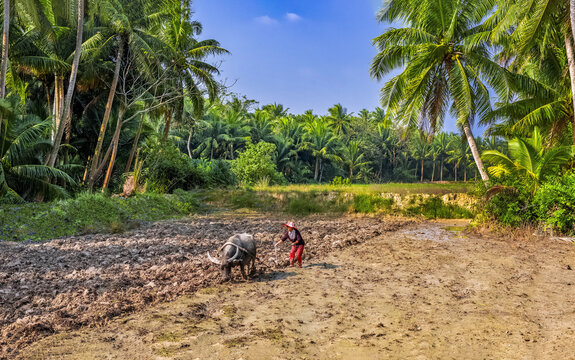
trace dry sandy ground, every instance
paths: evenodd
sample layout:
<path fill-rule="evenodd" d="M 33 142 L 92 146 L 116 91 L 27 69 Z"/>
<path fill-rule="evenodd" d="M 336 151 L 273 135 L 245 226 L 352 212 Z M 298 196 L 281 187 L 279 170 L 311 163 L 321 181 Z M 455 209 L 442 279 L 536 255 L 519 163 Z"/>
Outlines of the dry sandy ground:
<path fill-rule="evenodd" d="M 60 331 L 20 348 L 19 358 L 26 359 L 563 359 L 575 359 L 575 270 L 575 245 L 569 242 L 534 238 L 520 241 L 455 232 L 465 224 L 460 221 L 415 222 L 369 218 L 297 219 L 308 242 L 308 256 L 302 269 L 268 265 L 274 231 L 279 232 L 277 222 L 256 218 L 248 221 L 202 218 L 173 226 L 188 226 L 187 232 L 206 233 L 219 226 L 229 229 L 253 226 L 260 235 L 263 256 L 260 274 L 249 281 L 241 281 L 236 268 L 234 283 L 216 284 L 217 273 L 204 268 L 203 283 L 171 301 L 149 305 L 128 315 L 117 316 L 97 327 L 84 327 L 71 331 Z M 208 266 L 197 257 L 181 260 Z M 285 259 L 289 248 L 285 244 L 280 255 Z"/>

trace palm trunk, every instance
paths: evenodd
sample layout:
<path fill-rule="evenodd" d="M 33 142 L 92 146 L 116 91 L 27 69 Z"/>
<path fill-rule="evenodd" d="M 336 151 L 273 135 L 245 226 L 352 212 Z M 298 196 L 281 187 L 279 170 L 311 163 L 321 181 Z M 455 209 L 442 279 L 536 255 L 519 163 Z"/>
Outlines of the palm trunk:
<path fill-rule="evenodd" d="M 107 189 L 110 181 L 112 172 L 114 167 L 118 149 L 123 117 L 125 111 L 122 106 L 119 111 L 117 122 L 117 126 L 114 133 L 112 141 L 112 152 L 102 188 L 103 193 Z"/>
<path fill-rule="evenodd" d="M 10 17 L 10 0 L 4 0 L 4 10 L 3 24 L 2 47 L 2 54 L 0 74 L 0 98 L 5 98 L 6 91 L 5 87 L 6 85 L 6 81 L 8 61 L 9 39 Z M 1 128 L 1 121 L 0 123 L 0 130 Z"/>
<path fill-rule="evenodd" d="M 350 166 L 350 183 L 354 182 L 353 181 L 353 167 Z"/>
<path fill-rule="evenodd" d="M 432 174 L 431 178 L 431 182 L 435 181 L 434 180 L 434 176 L 436 164 L 436 162 L 434 159 L 433 161 Z"/>
<path fill-rule="evenodd" d="M 43 84 L 45 92 L 47 103 L 47 107 L 48 111 L 51 111 L 51 102 L 52 104 L 50 93 L 50 89 L 46 83 L 44 81 Z"/>
<path fill-rule="evenodd" d="M 316 181 L 318 180 L 319 172 L 319 156 L 316 157 L 315 169 L 314 176 L 314 180 Z"/>
<path fill-rule="evenodd" d="M 89 181 L 89 189 L 92 190 L 97 177 L 96 171 L 100 164 L 101 152 L 106 131 L 108 122 L 110 117 L 120 72 L 124 49 L 123 42 L 120 38 L 119 40 L 118 49 L 113 79 L 109 93 L 103 118 L 99 133 L 98 138 L 91 165 Z"/>
<path fill-rule="evenodd" d="M 575 55 L 573 49 L 573 38 L 575 38 L 573 34 L 575 31 L 575 0 L 570 0 L 570 9 L 571 31 L 565 35 L 565 41 L 569 72 L 571 85 L 572 99 L 572 105 L 574 108 L 574 112 L 572 116 L 573 144 L 575 144 Z"/>
<path fill-rule="evenodd" d="M 107 148 L 106 152 L 102 158 L 98 167 L 95 172 L 94 180 L 94 184 L 97 181 L 105 167 L 106 167 L 106 163 L 110 157 L 113 147 L 113 141 L 110 141 L 110 143 Z"/>
<path fill-rule="evenodd" d="M 172 115 L 172 110 L 169 110 L 166 116 L 166 119 L 164 131 L 162 139 L 162 141 L 166 141 L 167 140 L 170 128 L 171 121 Z"/>
<path fill-rule="evenodd" d="M 54 78 L 54 104 L 52 118 L 52 124 L 51 139 L 54 144 L 56 136 L 56 132 L 59 127 L 60 123 L 60 113 L 63 100 L 63 79 L 61 75 L 55 73 Z"/>
<path fill-rule="evenodd" d="M 190 128 L 190 130 L 187 142 L 187 148 L 188 154 L 190 159 L 192 159 L 191 145 L 191 141 L 193 133 L 193 128 Z"/>
<path fill-rule="evenodd" d="M 56 161 L 61 144 L 63 133 L 68 121 L 71 119 L 71 106 L 78 70 L 81 52 L 84 12 L 84 0 L 78 0 L 78 18 L 75 50 L 67 92 L 64 103 L 64 107 L 58 116 L 61 120 L 57 131 L 52 151 L 49 155 L 47 165 L 53 167 Z"/>
<path fill-rule="evenodd" d="M 490 180 L 484 168 L 484 166 L 478 151 L 476 143 L 470 128 L 469 123 L 466 122 L 463 126 L 463 129 L 465 134 L 477 167 L 479 171 L 483 181 L 486 183 Z"/>
<path fill-rule="evenodd" d="M 454 165 L 454 181 L 457 182 L 457 165 Z"/>
<path fill-rule="evenodd" d="M 424 166 L 424 159 L 421 159 L 421 175 L 420 182 L 423 182 Z"/>
<path fill-rule="evenodd" d="M 91 158 L 91 157 L 89 154 L 87 161 L 84 173 L 83 174 L 82 181 L 82 185 L 84 185 L 87 179 L 88 171 Z"/>
<path fill-rule="evenodd" d="M 443 174 L 444 160 L 442 156 L 441 160 L 440 175 L 440 181 L 443 181 Z"/>
<path fill-rule="evenodd" d="M 323 165 L 320 157 L 320 165 L 319 163 L 320 167 L 319 180 L 320 185 L 321 184 L 323 172 Z"/>
<path fill-rule="evenodd" d="M 468 169 L 464 168 L 464 182 L 468 181 L 467 180 L 467 175 L 466 177 L 467 171 L 466 170 Z"/>
<path fill-rule="evenodd" d="M 132 148 L 127 162 L 126 167 L 124 172 L 127 173 L 130 171 L 131 165 L 132 162 L 137 148 L 143 125 L 143 122 L 141 118 L 139 124 L 135 138 L 133 142 Z"/>

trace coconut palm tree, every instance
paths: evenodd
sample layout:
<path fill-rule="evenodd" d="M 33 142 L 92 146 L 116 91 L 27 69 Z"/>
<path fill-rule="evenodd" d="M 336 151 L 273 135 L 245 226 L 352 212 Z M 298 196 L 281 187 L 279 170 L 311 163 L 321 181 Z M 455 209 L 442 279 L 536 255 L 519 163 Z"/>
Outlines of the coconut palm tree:
<path fill-rule="evenodd" d="M 440 181 L 443 181 L 443 175 L 444 163 L 449 147 L 450 140 L 447 134 L 443 132 L 434 137 L 433 142 L 433 146 L 434 146 L 440 160 Z"/>
<path fill-rule="evenodd" d="M 354 170 L 362 167 L 370 163 L 364 159 L 364 154 L 361 148 L 361 143 L 355 140 L 351 140 L 348 144 L 343 147 L 342 151 L 341 156 L 343 163 L 347 165 L 349 169 L 349 176 L 350 182 L 353 182 Z"/>
<path fill-rule="evenodd" d="M 424 161 L 428 159 L 430 156 L 431 149 L 431 145 L 424 133 L 420 133 L 412 139 L 410 151 L 412 156 L 415 160 L 420 162 L 421 168 L 420 182 L 423 182 L 424 174 Z M 416 167 L 417 170 L 417 164 Z"/>
<path fill-rule="evenodd" d="M 227 129 L 225 142 L 226 142 L 225 146 L 227 150 L 225 157 L 232 160 L 235 159 L 235 152 L 251 138 L 249 137 L 250 131 L 249 126 L 246 125 L 246 113 L 226 106 L 223 112 L 223 120 Z"/>
<path fill-rule="evenodd" d="M 485 30 L 477 25 L 492 11 L 494 5 L 491 1 L 452 0 L 386 0 L 382 9 L 378 15 L 379 20 L 391 23 L 405 23 L 406 27 L 397 29 L 393 28 L 373 40 L 379 51 L 372 61 L 371 74 L 375 79 L 381 79 L 394 69 L 405 66 L 402 72 L 387 82 L 381 92 L 382 103 L 386 110 L 386 117 L 397 119 L 411 127 L 419 127 L 434 132 L 442 126 L 446 112 L 452 103 L 452 111 L 456 116 L 458 125 L 466 137 L 483 180 L 487 182 L 488 176 L 484 169 L 471 129 L 476 117 L 482 117 L 490 108 L 489 94 L 485 81 L 500 88 L 506 73 L 504 69 L 490 59 L 489 45 L 485 40 Z"/>
<path fill-rule="evenodd" d="M 71 110 L 72 100 L 75 88 L 82 48 L 82 44 L 84 25 L 84 6 L 85 0 L 77 0 L 76 6 L 77 20 L 75 24 L 76 30 L 76 36 L 75 47 L 67 90 L 64 100 L 63 106 L 59 114 L 57 114 L 59 119 L 52 150 L 47 159 L 46 164 L 51 167 L 54 166 L 59 152 L 63 134 L 65 129 L 71 120 L 72 114 Z"/>
<path fill-rule="evenodd" d="M 0 114 L 4 120 L 4 131 L 0 138 L 0 196 L 8 196 L 15 200 L 21 201 L 34 199 L 37 194 L 41 194 L 43 198 L 50 199 L 67 196 L 67 192 L 60 186 L 45 180 L 50 178 L 63 183 L 74 184 L 74 180 L 65 172 L 56 168 L 48 166 L 42 164 L 42 155 L 49 151 L 51 147 L 51 142 L 46 136 L 50 127 L 50 120 L 42 121 L 33 115 L 20 115 L 15 105 L 6 100 L 0 100 Z"/>
<path fill-rule="evenodd" d="M 199 135 L 202 140 L 198 147 L 193 152 L 194 154 L 209 157 L 210 160 L 213 160 L 219 150 L 223 148 L 226 141 L 228 140 L 226 123 L 220 118 L 215 109 L 211 109 L 206 115 L 199 125 L 201 130 Z"/>
<path fill-rule="evenodd" d="M 458 137 L 453 137 L 449 144 L 449 149 L 447 152 L 448 157 L 447 158 L 447 162 L 453 164 L 454 170 L 454 181 L 457 181 L 457 173 L 461 163 L 465 161 L 465 157 L 467 152 L 468 145 L 464 142 Z"/>
<path fill-rule="evenodd" d="M 573 45 L 573 39 L 575 19 L 575 2 L 569 2 L 549 0 L 533 0 L 526 4 L 523 0 L 498 1 L 498 7 L 489 20 L 492 30 L 489 39 L 503 49 L 498 57 L 500 61 L 507 63 L 512 70 L 519 75 L 527 75 L 529 79 L 523 79 L 519 84 L 519 99 L 514 99 L 513 92 L 502 98 L 508 103 L 515 100 L 514 109 L 506 108 L 505 113 L 513 110 L 514 122 L 518 126 L 532 126 L 522 131 L 524 136 L 536 125 L 544 132 L 550 125 L 554 127 L 552 136 L 565 130 L 565 121 L 572 122 L 572 128 L 575 129 L 574 107 L 575 103 L 575 55 Z M 573 145 L 575 143 L 575 130 L 572 134 Z M 517 119 L 518 113 L 523 113 L 524 117 Z M 516 134 L 521 130 L 515 129 Z M 569 70 L 567 75 L 565 68 Z"/>
<path fill-rule="evenodd" d="M 311 150 L 315 160 L 314 180 L 321 183 L 323 168 L 323 162 L 326 160 L 338 161 L 342 160 L 334 153 L 337 147 L 337 138 L 331 131 L 326 118 L 316 118 L 310 123 L 306 124 L 307 128 L 307 132 L 306 134 L 307 140 L 303 148 Z"/>
<path fill-rule="evenodd" d="M 253 143 L 257 143 L 261 141 L 268 142 L 273 142 L 274 139 L 272 119 L 269 112 L 261 109 L 257 109 L 249 119 L 249 125 L 252 141 Z"/>
<path fill-rule="evenodd" d="M 269 115 L 271 119 L 275 119 L 287 116 L 289 108 L 285 108 L 282 104 L 274 103 L 273 104 L 269 104 L 262 107 L 262 110 L 266 111 Z"/>
<path fill-rule="evenodd" d="M 6 78 L 8 63 L 9 38 L 10 20 L 10 0 L 3 0 L 3 24 L 2 47 L 2 51 L 0 69 L 0 99 L 3 99 L 5 96 Z M 0 119 L 0 135 L 1 133 L 1 121 Z"/>
<path fill-rule="evenodd" d="M 514 175 L 520 179 L 526 179 L 528 187 L 534 194 L 540 183 L 552 175 L 557 174 L 560 168 L 568 163 L 573 157 L 575 146 L 559 146 L 551 148 L 546 148 L 539 129 L 535 127 L 530 138 L 516 137 L 508 142 L 508 146 L 509 156 L 506 155 L 496 150 L 487 150 L 482 153 L 482 157 L 488 162 L 494 164 L 487 169 L 494 177 L 498 177 L 504 174 L 509 175 Z"/>
<path fill-rule="evenodd" d="M 294 143 L 293 139 L 280 136 L 276 136 L 275 140 L 274 142 L 276 146 L 275 161 L 277 169 L 283 173 L 286 178 L 293 178 L 294 172 L 298 171 L 298 164 L 296 163 L 298 156 L 296 147 Z"/>
<path fill-rule="evenodd" d="M 204 92 L 208 95 L 211 103 L 215 100 L 221 87 L 214 77 L 219 74 L 219 68 L 205 61 L 208 57 L 229 54 L 227 50 L 221 47 L 218 41 L 211 39 L 198 41 L 197 36 L 201 35 L 203 29 L 199 21 L 191 21 L 191 0 L 165 0 L 162 7 L 168 16 L 163 18 L 152 31 L 156 33 L 163 44 L 162 52 L 166 66 L 172 69 L 174 76 L 174 85 L 182 96 L 175 104 L 175 121 L 180 122 L 184 107 L 183 96 L 185 92 L 193 104 L 193 108 L 197 110 L 195 117 L 200 118 L 204 104 Z M 171 117 L 168 113 L 164 134 L 165 139 L 169 130 Z"/>
<path fill-rule="evenodd" d="M 339 136 L 347 133 L 351 123 L 352 114 L 347 112 L 347 110 L 339 103 L 328 109 L 329 114 L 326 118 L 329 122 L 331 128 L 332 128 L 335 135 Z"/>

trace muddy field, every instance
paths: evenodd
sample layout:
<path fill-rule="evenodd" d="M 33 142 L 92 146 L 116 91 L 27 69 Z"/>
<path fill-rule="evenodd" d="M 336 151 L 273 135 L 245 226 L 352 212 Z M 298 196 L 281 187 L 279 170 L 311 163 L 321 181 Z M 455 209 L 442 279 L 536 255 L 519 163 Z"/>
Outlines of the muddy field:
<path fill-rule="evenodd" d="M 12 358 L 14 354 L 36 340 L 62 331 L 89 326 L 99 326 L 120 315 L 142 309 L 154 304 L 175 299 L 179 296 L 219 283 L 219 271 L 207 260 L 206 251 L 215 250 L 232 234 L 240 232 L 251 232 L 259 243 L 258 270 L 260 274 L 268 274 L 274 252 L 273 244 L 282 234 L 282 220 L 261 216 L 230 214 L 213 217 L 198 217 L 183 221 L 163 222 L 119 235 L 92 235 L 59 239 L 37 244 L 29 244 L 0 242 L 0 358 Z M 393 231 L 405 224 L 406 220 L 350 219 L 318 219 L 311 217 L 298 222 L 306 231 L 306 238 L 312 245 L 307 250 L 308 259 L 311 260 L 329 252 L 331 246 L 347 246 L 372 239 L 387 231 Z M 281 265 L 287 265 L 285 258 Z"/>
<path fill-rule="evenodd" d="M 307 242 L 307 257 L 303 269 L 287 267 L 288 245 L 280 248 L 281 265 L 275 266 L 273 242 L 280 236 L 283 218 L 230 214 L 226 216 L 200 216 L 184 221 L 161 223 L 120 235 L 95 235 L 55 240 L 41 244 L 0 243 L 1 358 L 42 359 L 378 359 L 575 359 L 572 348 L 575 331 L 575 247 L 571 242 L 534 237 L 513 241 L 509 238 L 458 232 L 466 224 L 460 221 L 424 222 L 393 218 L 312 218 L 296 219 Z M 260 249 L 257 277 L 243 282 L 235 268 L 233 283 L 219 284 L 219 274 L 204 255 L 219 246 L 231 233 L 253 232 Z"/>

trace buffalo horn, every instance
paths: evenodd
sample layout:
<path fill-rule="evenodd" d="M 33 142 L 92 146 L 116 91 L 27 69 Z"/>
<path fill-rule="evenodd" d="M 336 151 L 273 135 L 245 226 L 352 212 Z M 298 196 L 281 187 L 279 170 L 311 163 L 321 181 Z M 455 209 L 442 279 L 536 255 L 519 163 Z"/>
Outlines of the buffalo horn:
<path fill-rule="evenodd" d="M 228 262 L 231 262 L 235 260 L 238 256 L 240 252 L 240 251 L 237 245 L 233 244 L 230 245 L 234 245 L 236 249 L 236 251 L 233 257 L 229 259 L 228 258 Z"/>
<path fill-rule="evenodd" d="M 216 264 L 221 265 L 221 262 L 218 260 L 210 256 L 212 255 L 209 254 L 209 250 L 207 253 L 208 259 L 212 262 Z"/>

